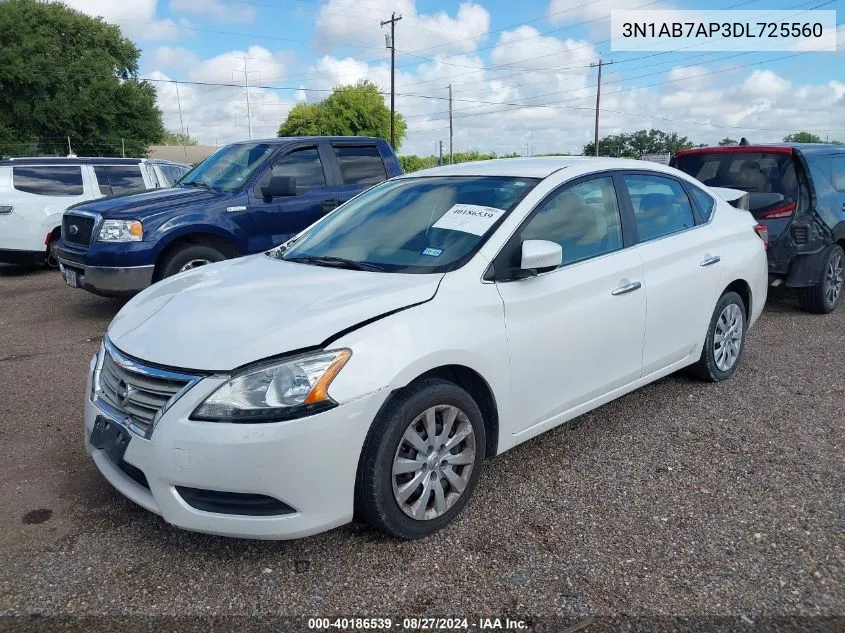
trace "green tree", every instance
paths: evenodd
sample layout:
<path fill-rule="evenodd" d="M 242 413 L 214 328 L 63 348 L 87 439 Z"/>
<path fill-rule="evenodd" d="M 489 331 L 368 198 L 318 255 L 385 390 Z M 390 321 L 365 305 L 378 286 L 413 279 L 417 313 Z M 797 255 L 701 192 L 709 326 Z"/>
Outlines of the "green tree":
<path fill-rule="evenodd" d="M 681 136 L 674 132 L 669 133 L 654 129 L 636 131 L 632 133 L 624 133 L 603 137 L 599 142 L 599 154 L 603 156 L 639 158 L 645 154 L 651 154 L 674 153 L 681 150 L 694 147 L 694 143 L 686 136 Z M 586 144 L 583 149 L 583 155 L 595 155 L 595 146 L 592 142 Z"/>
<path fill-rule="evenodd" d="M 808 132 L 795 132 L 784 137 L 783 141 L 789 143 L 824 143 L 825 141 L 818 135 Z"/>
<path fill-rule="evenodd" d="M 33 147 L 48 153 L 67 153 L 67 136 L 77 155 L 121 155 L 123 143 L 127 155 L 144 155 L 149 145 L 159 140 L 163 132 L 160 110 L 156 106 L 156 92 L 149 83 L 137 81 L 139 50 L 117 27 L 70 9 L 59 3 L 46 3 L 33 0 L 11 0 L 0 3 L 0 145 L 0 153 L 30 152 Z M 5 151 L 11 145 L 16 148 L 10 152 Z"/>
<path fill-rule="evenodd" d="M 176 131 L 165 130 L 159 143 L 162 145 L 175 146 L 194 146 L 198 144 L 198 139 L 195 138 L 185 133 Z"/>
<path fill-rule="evenodd" d="M 729 146 L 738 145 L 738 141 L 730 137 L 725 137 L 717 144 L 720 146 Z"/>
<path fill-rule="evenodd" d="M 299 104 L 292 109 L 278 130 L 278 136 L 340 135 L 345 136 L 374 136 L 390 140 L 390 110 L 384 103 L 383 97 L 374 83 L 364 80 L 356 84 L 337 87 L 325 100 L 311 104 Z M 406 124 L 401 114 L 396 113 L 394 126 L 397 150 L 406 136 Z"/>

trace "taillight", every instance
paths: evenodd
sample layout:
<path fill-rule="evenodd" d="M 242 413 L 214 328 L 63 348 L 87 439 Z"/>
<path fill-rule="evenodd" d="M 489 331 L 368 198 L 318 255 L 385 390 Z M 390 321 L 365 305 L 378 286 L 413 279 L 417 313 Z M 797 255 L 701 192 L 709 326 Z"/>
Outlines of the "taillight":
<path fill-rule="evenodd" d="M 754 229 L 759 238 L 763 241 L 764 249 L 767 249 L 769 237 L 768 233 L 768 229 L 765 225 L 761 224 L 757 224 Z"/>
<path fill-rule="evenodd" d="M 781 219 L 791 217 L 794 213 L 796 209 L 796 202 L 791 202 L 784 205 L 765 212 L 760 215 L 760 219 Z"/>

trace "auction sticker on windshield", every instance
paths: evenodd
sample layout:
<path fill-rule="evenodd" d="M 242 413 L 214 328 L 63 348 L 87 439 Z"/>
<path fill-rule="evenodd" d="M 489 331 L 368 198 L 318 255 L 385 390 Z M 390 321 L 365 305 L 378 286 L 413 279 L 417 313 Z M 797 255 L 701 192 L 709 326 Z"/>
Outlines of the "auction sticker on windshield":
<path fill-rule="evenodd" d="M 431 227 L 459 231 L 480 236 L 484 235 L 497 220 L 504 214 L 505 210 L 492 207 L 468 204 L 455 204 Z"/>

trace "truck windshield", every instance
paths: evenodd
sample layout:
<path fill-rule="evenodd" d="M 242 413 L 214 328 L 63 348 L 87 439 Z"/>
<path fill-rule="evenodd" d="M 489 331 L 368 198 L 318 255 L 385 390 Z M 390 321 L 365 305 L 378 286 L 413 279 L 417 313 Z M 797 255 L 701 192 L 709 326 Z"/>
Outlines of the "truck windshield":
<path fill-rule="evenodd" d="M 282 259 L 307 264 L 375 271 L 409 273 L 436 273 L 457 269 L 469 260 L 509 213 L 537 183 L 537 179 L 487 176 L 441 176 L 397 179 L 375 186 L 346 204 L 304 233 L 281 254 L 274 254 Z"/>
<path fill-rule="evenodd" d="M 273 152 L 273 146 L 265 143 L 240 143 L 227 146 L 222 148 L 207 158 L 183 178 L 178 185 L 185 187 L 202 187 L 216 189 L 224 191 L 233 191 L 241 189 L 250 177 L 256 170 Z"/>

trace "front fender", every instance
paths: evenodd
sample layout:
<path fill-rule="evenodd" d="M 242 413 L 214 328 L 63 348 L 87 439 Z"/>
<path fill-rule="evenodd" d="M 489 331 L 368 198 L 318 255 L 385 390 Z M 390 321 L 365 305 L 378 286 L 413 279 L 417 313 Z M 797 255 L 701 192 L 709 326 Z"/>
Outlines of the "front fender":
<path fill-rule="evenodd" d="M 174 242 L 182 238 L 192 235 L 210 235 L 229 243 L 241 254 L 246 253 L 246 246 L 248 238 L 247 232 L 233 222 L 223 222 L 219 224 L 209 223 L 207 218 L 201 214 L 197 213 L 173 218 L 162 225 L 150 236 L 151 241 L 157 241 L 161 252 Z"/>

